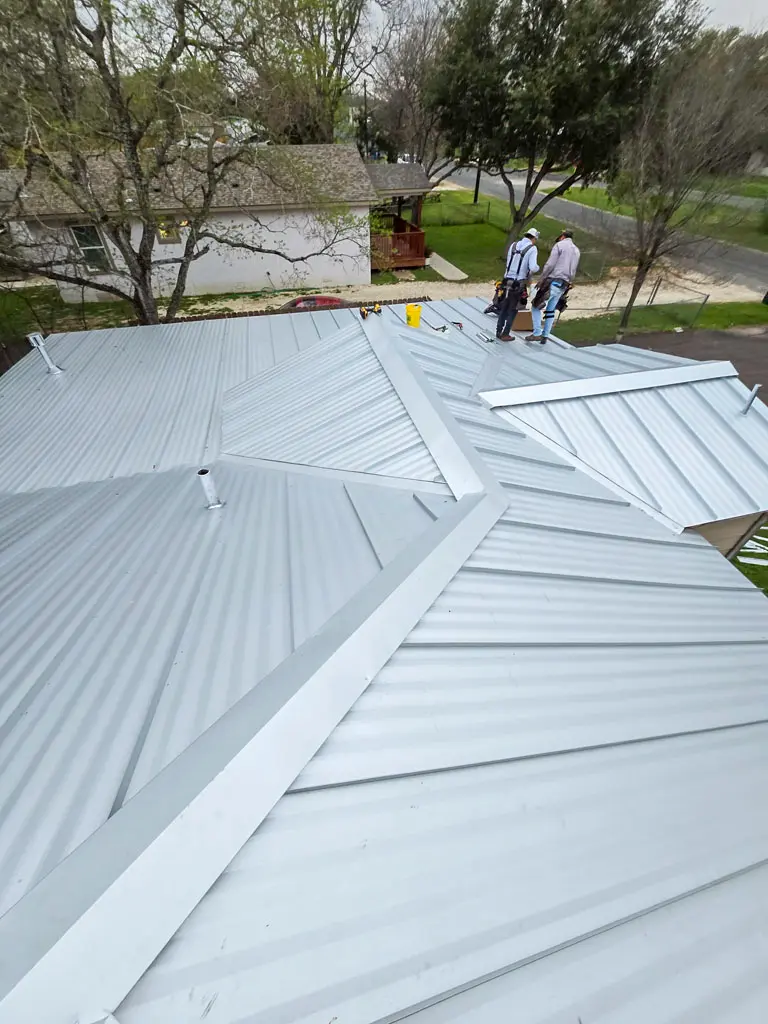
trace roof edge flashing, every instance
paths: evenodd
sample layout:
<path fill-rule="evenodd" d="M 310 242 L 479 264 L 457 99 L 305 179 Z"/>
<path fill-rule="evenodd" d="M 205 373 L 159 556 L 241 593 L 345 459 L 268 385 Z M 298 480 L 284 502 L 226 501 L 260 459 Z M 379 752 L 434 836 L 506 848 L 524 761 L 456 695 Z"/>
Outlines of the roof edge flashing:
<path fill-rule="evenodd" d="M 457 499 L 467 495 L 483 493 L 494 496 L 506 505 L 507 499 L 501 486 L 461 430 L 448 409 L 432 387 L 427 377 L 399 339 L 405 327 L 398 334 L 398 338 L 380 324 L 364 321 L 363 329 L 374 352 L 444 479 Z"/>
<path fill-rule="evenodd" d="M 531 385 L 480 392 L 478 396 L 488 408 L 508 407 L 606 395 L 737 376 L 738 372 L 730 361 L 692 364 L 678 367 L 657 369 Z"/>
<path fill-rule="evenodd" d="M 7 952 L 0 966 L 0 1024 L 29 1020 L 39 1024 L 61 1024 L 61 1020 L 98 1020 L 122 1001 L 354 703 L 507 509 L 506 497 L 495 494 L 466 494 L 387 566 L 315 635 L 227 712 L 31 890 L 0 919 L 0 940 Z"/>

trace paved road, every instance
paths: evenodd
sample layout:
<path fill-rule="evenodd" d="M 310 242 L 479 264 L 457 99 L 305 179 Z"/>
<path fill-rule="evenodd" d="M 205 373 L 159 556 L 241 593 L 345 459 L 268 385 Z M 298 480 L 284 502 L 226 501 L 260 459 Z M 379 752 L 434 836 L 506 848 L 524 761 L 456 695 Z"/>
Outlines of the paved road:
<path fill-rule="evenodd" d="M 762 293 L 768 292 L 768 253 L 704 238 L 690 236 L 690 242 L 675 254 L 675 261 L 687 269 L 734 282 Z M 634 221 L 630 218 L 596 209 L 558 197 L 550 200 L 543 212 L 547 216 L 621 244 L 633 239 Z M 481 180 L 482 194 L 508 199 L 507 187 L 502 180 L 483 173 Z M 457 171 L 449 180 L 466 187 L 474 187 L 475 172 L 471 170 Z M 524 177 L 513 179 L 524 186 Z"/>
<path fill-rule="evenodd" d="M 722 204 L 729 205 L 747 211 L 758 211 L 764 208 L 766 200 L 752 197 L 736 196 L 725 196 L 720 199 Z M 506 186 L 500 178 L 483 174 L 481 187 L 485 193 L 507 199 L 507 194 Z M 468 169 L 455 172 L 451 179 L 473 189 L 476 177 L 476 171 Z M 546 188 L 553 187 L 564 180 L 565 174 L 553 173 L 544 180 L 542 184 Z M 525 176 L 520 174 L 510 175 L 516 185 L 521 188 L 525 185 Z M 605 182 L 593 182 L 592 187 L 605 188 Z M 701 194 L 693 192 L 691 198 L 695 198 Z"/>

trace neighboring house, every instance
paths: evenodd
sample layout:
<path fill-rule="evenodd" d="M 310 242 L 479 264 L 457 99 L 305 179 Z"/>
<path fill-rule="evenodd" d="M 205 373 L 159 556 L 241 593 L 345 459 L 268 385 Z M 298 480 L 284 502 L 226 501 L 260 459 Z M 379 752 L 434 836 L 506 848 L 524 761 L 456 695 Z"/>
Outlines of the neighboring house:
<path fill-rule="evenodd" d="M 368 210 L 378 199 L 355 145 L 318 146 L 260 147 L 254 165 L 237 162 L 217 189 L 208 225 L 217 235 L 254 244 L 295 257 L 321 249 L 332 231 L 323 216 L 342 206 L 350 218 L 339 242 L 306 261 L 291 263 L 272 253 L 254 253 L 209 240 L 210 252 L 190 264 L 186 295 L 300 287 L 314 288 L 370 282 Z M 8 207 L 6 201 L 19 172 L 2 172 L 7 220 L 14 237 L 46 255 L 59 252 L 64 263 L 72 250 L 86 261 L 92 280 L 116 283 L 123 259 L 98 226 L 78 213 L 78 207 L 48 180 L 36 175 L 24 187 L 19 201 Z M 197 203 L 198 174 L 186 164 L 176 164 L 167 183 L 157 185 L 152 201 L 158 215 L 157 238 L 153 258 L 158 261 L 181 254 L 188 230 L 189 212 Z M 112 216 L 119 191 L 114 163 L 103 158 L 89 162 L 94 193 Z M 108 294 L 63 283 L 58 286 L 65 301 L 90 301 L 110 298 Z M 154 272 L 157 294 L 169 294 L 175 281 L 176 267 L 164 270 L 161 264 Z M 132 231 L 134 245 L 138 245 L 142 225 L 134 217 Z M 200 150 L 194 150 L 190 160 L 204 160 Z M 135 201 L 127 191 L 125 207 Z"/>
<path fill-rule="evenodd" d="M 419 331 L 405 328 L 403 306 L 362 321 L 354 309 L 54 335 L 47 341 L 58 375 L 33 352 L 3 376 L 0 409 L 0 570 L 6 582 L 0 616 L 0 883 L 0 1024 L 234 1024 L 238 1022 L 463 1024 L 763 1020 L 768 999 L 765 947 L 768 877 L 765 795 L 768 784 L 768 601 L 732 564 L 696 532 L 675 532 L 478 397 L 482 393 L 595 361 L 604 376 L 611 351 L 488 346 L 481 300 L 429 303 Z M 621 373 L 655 371 L 653 353 L 613 349 Z M 744 401 L 748 390 L 730 377 L 728 386 Z"/>

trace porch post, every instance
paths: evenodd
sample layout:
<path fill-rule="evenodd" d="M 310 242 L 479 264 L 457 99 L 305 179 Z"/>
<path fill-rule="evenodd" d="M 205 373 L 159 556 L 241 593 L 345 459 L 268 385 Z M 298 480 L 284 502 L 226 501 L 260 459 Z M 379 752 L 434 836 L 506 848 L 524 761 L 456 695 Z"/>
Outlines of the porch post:
<path fill-rule="evenodd" d="M 423 200 L 424 199 L 423 195 L 419 195 L 416 201 L 415 210 L 414 209 L 415 226 L 420 229 L 421 223 Z"/>

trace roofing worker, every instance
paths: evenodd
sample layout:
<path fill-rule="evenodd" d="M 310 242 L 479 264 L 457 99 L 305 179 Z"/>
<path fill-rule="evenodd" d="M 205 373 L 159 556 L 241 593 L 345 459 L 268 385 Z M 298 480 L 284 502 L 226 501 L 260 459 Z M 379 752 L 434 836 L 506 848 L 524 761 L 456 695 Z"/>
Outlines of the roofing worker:
<path fill-rule="evenodd" d="M 554 321 L 556 309 L 572 285 L 579 265 L 580 251 L 573 241 L 573 231 L 564 228 L 557 240 L 543 269 L 542 274 L 532 306 L 533 333 L 526 337 L 525 341 L 538 341 L 543 344 L 549 338 Z M 544 305 L 545 309 L 542 329 L 542 309 Z"/>
<path fill-rule="evenodd" d="M 499 307 L 496 335 L 499 340 L 507 342 L 513 340 L 510 333 L 517 311 L 522 293 L 530 277 L 539 271 L 536 243 L 540 233 L 534 228 L 530 228 L 521 239 L 509 247 L 502 286 L 503 294 Z"/>

